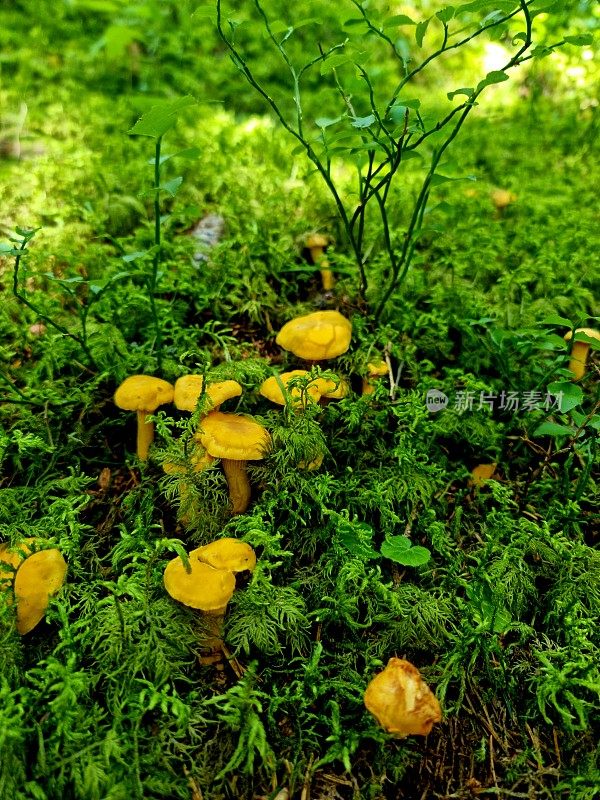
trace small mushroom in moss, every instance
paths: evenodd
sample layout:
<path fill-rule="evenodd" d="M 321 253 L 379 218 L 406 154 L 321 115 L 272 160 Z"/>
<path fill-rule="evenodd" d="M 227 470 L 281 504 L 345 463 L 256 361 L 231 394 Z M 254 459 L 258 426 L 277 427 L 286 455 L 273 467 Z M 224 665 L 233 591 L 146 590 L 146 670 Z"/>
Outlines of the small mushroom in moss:
<path fill-rule="evenodd" d="M 14 590 L 16 608 L 17 630 L 22 636 L 34 629 L 44 616 L 51 596 L 59 590 L 64 582 L 67 566 L 60 552 L 54 548 L 31 553 L 31 545 L 34 540 L 29 540 L 12 548 L 3 549 L 0 555 L 0 591 Z"/>
<path fill-rule="evenodd" d="M 516 194 L 509 190 L 497 188 L 491 192 L 491 198 L 494 205 L 499 212 L 503 211 L 518 199 Z"/>
<path fill-rule="evenodd" d="M 137 415 L 137 454 L 140 460 L 147 460 L 149 449 L 154 439 L 154 424 L 147 421 L 147 417 L 153 413 L 161 405 L 172 402 L 173 398 L 173 386 L 168 382 L 156 377 L 144 375 L 135 375 L 127 378 L 117 389 L 114 396 L 114 402 L 121 410 L 135 411 Z"/>
<path fill-rule="evenodd" d="M 573 375 L 573 380 L 577 381 L 584 377 L 586 368 L 586 363 L 591 344 L 588 342 L 576 337 L 581 334 L 589 339 L 600 341 L 600 332 L 592 328 L 579 328 L 574 331 L 570 331 L 563 337 L 567 341 L 573 340 L 569 365 L 569 369 Z"/>
<path fill-rule="evenodd" d="M 229 494 L 233 515 L 243 513 L 249 505 L 251 490 L 246 468 L 247 461 L 262 460 L 271 444 L 271 437 L 267 430 L 252 418 L 236 414 L 228 414 L 221 412 L 212 412 L 201 420 L 201 425 L 196 437 L 210 456 L 221 459 L 221 463 L 228 482 Z"/>
<path fill-rule="evenodd" d="M 207 638 L 205 642 L 206 658 L 202 663 L 208 663 L 211 655 L 220 654 L 222 647 L 222 630 L 227 606 L 234 592 L 236 583 L 234 574 L 231 570 L 215 568 L 199 558 L 194 551 L 189 554 L 190 567 L 188 571 L 180 557 L 175 558 L 167 564 L 164 573 L 164 586 L 171 597 L 184 605 L 203 612 L 208 631 Z"/>
<path fill-rule="evenodd" d="M 471 472 L 471 477 L 468 481 L 468 485 L 472 487 L 480 488 L 486 484 L 494 476 L 497 465 L 496 463 L 489 463 L 487 464 L 482 464 L 475 466 Z"/>
<path fill-rule="evenodd" d="M 367 376 L 362 378 L 362 396 L 374 394 L 376 381 L 384 376 L 389 374 L 389 369 L 386 363 L 382 360 L 367 363 Z"/>
<path fill-rule="evenodd" d="M 289 387 L 290 382 L 298 378 L 310 378 L 310 372 L 306 370 L 293 370 L 266 379 L 261 385 L 259 391 L 262 396 L 279 405 L 285 405 L 289 395 L 291 405 L 295 408 L 305 407 L 307 403 L 312 402 L 317 403 L 321 396 L 321 389 L 315 380 L 311 380 L 303 391 L 299 386 Z"/>
<path fill-rule="evenodd" d="M 198 375 L 186 375 L 177 379 L 174 386 L 174 403 L 178 410 L 194 412 L 203 389 L 203 377 Z M 208 384 L 205 391 L 208 402 L 206 409 L 207 412 L 219 410 L 221 404 L 227 400 L 242 395 L 242 387 L 236 381 L 227 380 Z"/>
<path fill-rule="evenodd" d="M 318 361 L 332 359 L 346 352 L 349 348 L 352 332 L 351 322 L 337 311 L 330 310 L 315 312 L 295 318 L 284 325 L 277 336 L 276 341 L 282 348 L 307 361 Z"/>
<path fill-rule="evenodd" d="M 374 677 L 368 685 L 364 695 L 365 706 L 387 732 L 392 735 L 401 738 L 411 735 L 428 735 L 434 724 L 441 721 L 442 716 L 439 702 L 423 680 L 418 669 L 408 661 L 394 657 L 390 659 L 385 669 Z"/>
<path fill-rule="evenodd" d="M 318 233 L 313 233 L 306 238 L 305 245 L 309 251 L 313 264 L 319 266 L 321 277 L 323 291 L 332 291 L 334 284 L 334 277 L 325 254 L 325 250 L 331 241 L 329 237 Z"/>

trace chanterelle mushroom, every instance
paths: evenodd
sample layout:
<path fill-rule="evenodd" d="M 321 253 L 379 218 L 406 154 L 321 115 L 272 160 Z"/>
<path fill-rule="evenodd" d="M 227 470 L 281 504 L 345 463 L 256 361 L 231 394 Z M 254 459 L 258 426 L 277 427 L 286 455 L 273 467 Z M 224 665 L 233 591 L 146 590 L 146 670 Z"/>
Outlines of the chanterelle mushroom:
<path fill-rule="evenodd" d="M 441 709 L 438 701 L 422 678 L 417 668 L 405 659 L 391 658 L 384 670 L 376 675 L 368 685 L 364 695 L 364 702 L 366 707 L 388 733 L 400 738 L 411 735 L 429 735 L 434 723 L 441 721 Z"/>
<path fill-rule="evenodd" d="M 31 631 L 44 617 L 50 597 L 60 589 L 64 582 L 67 566 L 60 552 L 56 549 L 49 549 L 30 554 L 18 567 L 14 581 L 14 588 L 17 610 L 17 631 L 23 635 Z"/>
<path fill-rule="evenodd" d="M 313 263 L 319 266 L 322 282 L 322 287 L 324 291 L 331 291 L 334 285 L 334 278 L 327 259 L 325 255 L 325 250 L 330 243 L 329 237 L 318 233 L 313 233 L 306 238 L 305 245 L 309 251 Z"/>
<path fill-rule="evenodd" d="M 172 402 L 174 390 L 171 384 L 159 378 L 145 375 L 135 375 L 127 378 L 117 389 L 114 396 L 114 402 L 121 409 L 137 412 L 138 429 L 137 434 L 137 455 L 142 460 L 147 460 L 149 448 L 154 439 L 154 424 L 147 421 L 147 417 L 151 414 L 161 405 Z"/>
<path fill-rule="evenodd" d="M 573 375 L 573 380 L 580 380 L 585 374 L 586 361 L 590 347 L 590 342 L 579 340 L 576 337 L 572 345 L 571 356 L 569 364 L 569 369 Z M 586 336 L 591 339 L 600 340 L 600 331 L 590 328 L 579 328 L 574 331 L 575 337 L 579 334 Z M 564 337 L 567 342 L 574 338 L 573 331 L 569 331 Z"/>
<path fill-rule="evenodd" d="M 225 537 L 198 548 L 190 553 L 190 558 L 193 556 L 215 568 L 229 570 L 234 573 L 248 571 L 252 572 L 256 565 L 256 555 L 254 549 L 247 543 L 231 537 Z"/>
<path fill-rule="evenodd" d="M 296 378 L 310 378 L 310 372 L 306 370 L 293 370 L 276 376 L 272 376 L 266 379 L 261 385 L 259 390 L 261 395 L 273 402 L 279 405 L 285 405 L 287 399 L 282 387 L 286 390 L 289 395 L 293 408 L 303 407 L 309 402 L 318 402 L 322 394 L 321 389 L 315 380 L 311 380 L 307 385 L 304 391 L 297 387 L 289 387 L 289 383 Z"/>
<path fill-rule="evenodd" d="M 271 444 L 271 436 L 265 428 L 250 417 L 220 412 L 212 412 L 201 420 L 201 426 L 196 436 L 209 455 L 220 459 L 228 482 L 230 500 L 234 514 L 241 514 L 247 509 L 251 494 L 250 485 L 245 464 L 249 460 L 262 460 Z"/>
<path fill-rule="evenodd" d="M 225 569 L 217 569 L 204 561 L 203 562 L 193 550 L 189 555 L 190 571 L 186 569 L 181 558 L 177 557 L 168 563 L 164 573 L 164 584 L 167 591 L 172 598 L 187 606 L 204 612 L 209 631 L 209 635 L 205 645 L 212 652 L 221 650 L 222 641 L 221 636 L 226 607 L 235 590 L 235 577 L 232 571 Z"/>
<path fill-rule="evenodd" d="M 389 370 L 387 364 L 382 360 L 367 363 L 367 376 L 362 379 L 362 396 L 374 394 L 375 389 L 375 382 L 377 379 L 389 374 Z"/>
<path fill-rule="evenodd" d="M 174 403 L 178 410 L 194 412 L 203 388 L 203 377 L 198 375 L 186 375 L 177 379 L 174 386 Z M 227 400 L 242 395 L 242 387 L 236 381 L 228 380 L 207 384 L 206 395 L 209 402 L 206 411 L 218 410 L 221 404 Z"/>
<path fill-rule="evenodd" d="M 337 311 L 330 310 L 316 312 L 295 318 L 284 325 L 276 338 L 276 342 L 283 348 L 290 351 L 300 358 L 310 361 L 316 361 L 332 359 L 346 352 L 350 344 L 352 329 L 351 322 Z"/>

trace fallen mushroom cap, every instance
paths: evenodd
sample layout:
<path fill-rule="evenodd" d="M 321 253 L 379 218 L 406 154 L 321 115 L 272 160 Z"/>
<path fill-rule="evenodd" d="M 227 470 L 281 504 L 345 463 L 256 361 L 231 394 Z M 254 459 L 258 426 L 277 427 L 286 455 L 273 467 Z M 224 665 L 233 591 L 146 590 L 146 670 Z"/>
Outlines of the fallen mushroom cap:
<path fill-rule="evenodd" d="M 14 587 L 17 609 L 17 629 L 20 634 L 24 635 L 33 629 L 40 621 L 44 617 L 50 597 L 60 589 L 64 582 L 67 566 L 61 553 L 55 548 L 34 553 L 24 560 L 18 568 L 15 578 Z"/>
<path fill-rule="evenodd" d="M 352 328 L 350 321 L 336 311 L 318 311 L 291 320 L 282 327 L 276 339 L 277 344 L 301 358 L 313 361 L 335 358 L 347 351 L 351 340 Z"/>
<path fill-rule="evenodd" d="M 199 558 L 194 550 L 189 556 L 191 571 L 187 571 L 180 556 L 167 563 L 164 573 L 164 586 L 171 597 L 187 606 L 207 612 L 220 612 L 227 604 L 231 598 L 235 589 L 235 578 L 233 572 L 223 569 L 217 569 Z"/>
<path fill-rule="evenodd" d="M 256 565 L 256 553 L 249 544 L 231 537 L 225 537 L 193 550 L 190 554 L 190 558 L 193 556 L 215 568 L 228 570 L 234 573 L 246 571 L 253 571 Z"/>
<path fill-rule="evenodd" d="M 147 375 L 136 375 L 126 378 L 116 391 L 114 395 L 114 403 L 123 410 L 136 411 L 141 410 L 149 412 L 153 412 L 161 405 L 169 403 L 173 400 L 173 386 L 165 380 Z"/>
<path fill-rule="evenodd" d="M 266 429 L 252 418 L 241 415 L 218 412 L 211 412 L 201 420 L 201 427 L 196 436 L 202 445 L 211 456 L 229 460 L 243 461 L 263 459 L 271 441 L 270 435 Z"/>
<path fill-rule="evenodd" d="M 203 377 L 198 375 L 186 375 L 177 379 L 174 388 L 174 404 L 180 410 L 194 412 L 203 388 Z M 228 380 L 209 384 L 206 388 L 206 395 L 209 401 L 209 409 L 219 406 L 227 400 L 242 394 L 242 387 L 236 381 Z"/>
<path fill-rule="evenodd" d="M 391 658 L 384 670 L 376 675 L 368 685 L 364 695 L 364 702 L 366 707 L 388 733 L 401 737 L 412 735 L 428 735 L 434 724 L 441 720 L 441 709 L 438 701 L 422 678 L 417 668 L 405 659 Z"/>

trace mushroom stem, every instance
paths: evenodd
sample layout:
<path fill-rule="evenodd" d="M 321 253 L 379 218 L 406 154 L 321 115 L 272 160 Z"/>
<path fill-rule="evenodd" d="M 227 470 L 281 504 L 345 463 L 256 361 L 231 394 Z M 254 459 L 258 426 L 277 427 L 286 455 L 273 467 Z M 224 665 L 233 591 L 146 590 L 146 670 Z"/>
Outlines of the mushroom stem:
<path fill-rule="evenodd" d="M 324 249 L 321 247 L 310 248 L 310 253 L 313 263 L 319 266 L 322 282 L 322 287 L 324 291 L 332 291 L 334 284 L 334 277 L 328 261 L 324 253 Z"/>
<path fill-rule="evenodd" d="M 204 612 L 203 617 L 205 624 L 206 633 L 201 650 L 200 663 L 205 664 L 214 663 L 221 660 L 223 643 L 222 637 L 225 615 L 227 605 L 213 610 Z"/>
<path fill-rule="evenodd" d="M 137 455 L 140 460 L 147 460 L 150 446 L 154 440 L 154 424 L 146 420 L 151 412 L 144 410 L 137 410 Z"/>
<path fill-rule="evenodd" d="M 226 477 L 228 482 L 229 496 L 234 515 L 240 514 L 245 512 L 249 504 L 251 495 L 251 490 L 246 468 L 246 460 L 240 461 L 223 458 L 221 462 Z"/>
<path fill-rule="evenodd" d="M 575 341 L 572 345 L 571 356 L 568 369 L 573 373 L 573 380 L 578 381 L 585 375 L 585 369 L 587 357 L 590 347 L 589 342 Z"/>

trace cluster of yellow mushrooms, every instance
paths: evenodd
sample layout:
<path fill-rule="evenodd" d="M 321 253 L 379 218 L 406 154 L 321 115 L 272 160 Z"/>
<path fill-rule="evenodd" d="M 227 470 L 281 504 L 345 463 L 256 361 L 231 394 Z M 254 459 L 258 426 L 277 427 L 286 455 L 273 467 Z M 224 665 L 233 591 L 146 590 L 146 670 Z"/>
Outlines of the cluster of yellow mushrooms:
<path fill-rule="evenodd" d="M 116 391 L 114 399 L 117 407 L 137 413 L 137 456 L 146 460 L 154 437 L 154 426 L 147 418 L 164 404 L 173 403 L 178 410 L 193 412 L 200 406 L 205 410 L 194 438 L 198 446 L 190 458 L 193 469 L 200 471 L 219 459 L 227 479 L 232 514 L 241 514 L 247 509 L 250 499 L 250 487 L 245 463 L 262 459 L 271 447 L 270 433 L 250 416 L 220 412 L 220 404 L 242 394 L 242 386 L 231 380 L 205 385 L 202 376 L 189 375 L 179 378 L 174 385 L 153 376 L 138 375 L 127 378 Z M 175 600 L 202 613 L 206 635 L 202 663 L 211 663 L 221 658 L 223 621 L 227 606 L 236 588 L 236 574 L 254 571 L 257 557 L 249 544 L 230 538 L 223 538 L 189 552 L 186 564 L 179 556 L 168 563 L 164 573 L 164 587 Z M 49 600 L 63 585 L 68 567 L 56 548 L 44 549 L 44 541 L 26 538 L 16 546 L 0 545 L 0 594 L 7 593 L 9 603 L 16 605 L 16 627 L 20 634 L 28 634 L 44 617 Z M 395 736 L 426 735 L 441 718 L 440 705 L 414 665 L 402 659 L 391 658 L 386 668 L 374 677 L 365 691 L 364 703 L 387 733 Z M 348 350 L 352 332 L 351 322 L 336 311 L 320 311 L 294 319 L 283 326 L 276 339 L 278 345 L 311 364 L 335 358 Z M 345 397 L 350 389 L 345 379 L 315 378 L 301 391 L 291 381 L 310 374 L 307 370 L 298 369 L 268 378 L 260 387 L 260 393 L 274 403 L 285 405 L 287 401 L 297 411 L 310 402 L 318 403 Z M 574 331 L 589 341 L 568 333 L 564 339 L 574 338 L 569 366 L 574 381 L 583 378 L 591 339 L 600 340 L 600 332 L 584 327 Z M 313 262 L 320 265 L 324 290 L 333 287 L 333 277 L 324 254 L 328 241 L 317 235 L 307 243 Z M 374 392 L 373 381 L 388 373 L 389 367 L 382 359 L 368 363 L 367 375 L 363 380 L 363 395 Z M 494 463 L 473 474 L 473 485 L 482 485 L 496 468 Z M 167 463 L 162 466 L 166 472 L 177 472 L 181 467 Z M 309 469 L 321 466 L 318 459 L 304 466 Z"/>

